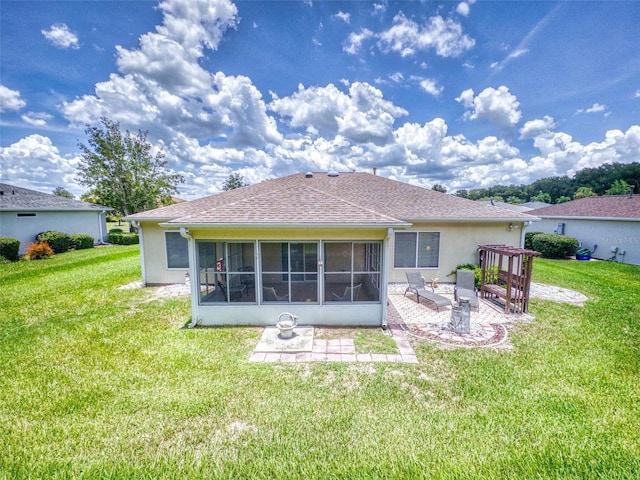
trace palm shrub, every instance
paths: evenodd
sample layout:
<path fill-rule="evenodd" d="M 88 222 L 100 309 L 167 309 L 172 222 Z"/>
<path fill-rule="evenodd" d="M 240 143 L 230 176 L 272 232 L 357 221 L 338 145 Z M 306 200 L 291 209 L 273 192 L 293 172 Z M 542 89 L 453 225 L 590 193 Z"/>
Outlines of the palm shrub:
<path fill-rule="evenodd" d="M 71 240 L 71 246 L 77 250 L 93 248 L 94 244 L 94 239 L 91 235 L 85 234 L 73 234 L 70 236 Z"/>
<path fill-rule="evenodd" d="M 6 237 L 0 237 L 0 256 L 6 258 L 7 260 L 14 261 L 18 260 L 19 256 L 18 256 L 20 241 L 14 238 Z"/>
<path fill-rule="evenodd" d="M 564 258 L 574 255 L 579 245 L 579 241 L 573 237 L 557 234 L 548 234 L 542 233 L 532 237 L 532 243 L 533 249 L 541 253 L 544 258 Z"/>
<path fill-rule="evenodd" d="M 45 242 L 49 244 L 54 253 L 63 253 L 68 251 L 71 245 L 71 237 L 67 233 L 58 231 L 46 231 L 36 235 L 36 242 Z"/>
<path fill-rule="evenodd" d="M 40 259 L 49 258 L 53 256 L 54 252 L 47 242 L 35 242 L 30 244 L 27 248 L 25 256 L 30 260 L 36 260 Z"/>

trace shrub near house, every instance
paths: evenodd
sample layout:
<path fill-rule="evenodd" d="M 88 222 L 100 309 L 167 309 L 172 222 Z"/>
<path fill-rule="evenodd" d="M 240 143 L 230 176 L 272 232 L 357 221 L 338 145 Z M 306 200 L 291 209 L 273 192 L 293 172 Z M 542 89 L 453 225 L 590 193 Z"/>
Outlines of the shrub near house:
<path fill-rule="evenodd" d="M 12 238 L 4 237 L 0 237 L 0 256 L 10 261 L 14 261 L 18 260 L 18 256 L 20 241 L 16 239 Z"/>
<path fill-rule="evenodd" d="M 541 234 L 532 236 L 532 243 L 533 249 L 541 253 L 544 258 L 565 258 L 574 255 L 579 246 L 579 241 L 575 238 L 564 235 L 556 234 Z"/>

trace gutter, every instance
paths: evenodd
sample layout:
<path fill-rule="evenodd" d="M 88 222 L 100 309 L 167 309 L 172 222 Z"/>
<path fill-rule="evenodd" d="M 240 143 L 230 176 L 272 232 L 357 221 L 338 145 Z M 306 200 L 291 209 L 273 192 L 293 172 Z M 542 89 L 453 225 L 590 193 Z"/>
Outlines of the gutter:
<path fill-rule="evenodd" d="M 407 222 L 371 224 L 355 224 L 347 223 L 343 224 L 293 223 L 244 223 L 240 224 L 230 223 L 174 223 L 168 221 L 157 224 L 163 228 L 192 228 L 196 229 L 217 228 L 249 229 L 266 228 L 296 229 L 298 228 L 317 229 L 338 228 L 359 229 L 411 227 L 413 225 Z"/>
<path fill-rule="evenodd" d="M 621 221 L 640 222 L 640 217 L 608 217 L 586 216 L 553 216 L 541 215 L 542 219 L 554 219 L 573 220 L 585 220 L 608 221 Z"/>

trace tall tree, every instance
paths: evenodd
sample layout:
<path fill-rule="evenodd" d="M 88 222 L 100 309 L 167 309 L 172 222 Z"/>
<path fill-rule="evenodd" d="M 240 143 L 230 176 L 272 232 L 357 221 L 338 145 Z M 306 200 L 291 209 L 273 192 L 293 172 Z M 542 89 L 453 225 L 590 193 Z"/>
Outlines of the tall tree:
<path fill-rule="evenodd" d="M 59 187 L 54 188 L 53 195 L 71 199 L 74 199 L 74 195 L 70 192 L 64 188 L 59 186 Z"/>
<path fill-rule="evenodd" d="M 121 133 L 119 122 L 101 117 L 102 126 L 96 127 L 87 126 L 85 132 L 88 137 L 88 145 L 79 143 L 82 158 L 78 166 L 77 179 L 81 184 L 90 188 L 90 195 L 100 204 L 111 207 L 119 214 L 126 215 L 154 208 L 166 202 L 177 190 L 177 185 L 184 182 L 184 176 L 165 170 L 166 162 L 163 152 L 152 153 L 153 147 L 147 140 L 148 132 L 144 131 Z"/>
<path fill-rule="evenodd" d="M 229 176 L 223 185 L 222 188 L 223 191 L 228 191 L 250 185 L 245 182 L 244 178 L 239 172 L 235 172 L 229 175 Z"/>
<path fill-rule="evenodd" d="M 447 188 L 444 186 L 440 184 L 436 184 L 432 186 L 432 190 L 435 191 L 443 193 L 445 193 L 447 192 Z"/>
<path fill-rule="evenodd" d="M 605 191 L 605 195 L 624 195 L 629 193 L 630 189 L 628 184 L 623 180 L 619 179 L 614 181 L 610 188 Z"/>

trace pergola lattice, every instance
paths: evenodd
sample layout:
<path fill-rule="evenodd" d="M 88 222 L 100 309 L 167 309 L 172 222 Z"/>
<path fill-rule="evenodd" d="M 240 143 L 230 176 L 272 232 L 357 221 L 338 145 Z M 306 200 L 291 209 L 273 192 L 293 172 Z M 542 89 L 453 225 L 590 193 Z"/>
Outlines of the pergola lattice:
<path fill-rule="evenodd" d="M 506 245 L 480 245 L 478 249 L 480 256 L 480 263 L 482 271 L 481 294 L 482 298 L 499 298 L 505 301 L 504 312 L 524 313 L 528 312 L 528 307 L 533 258 L 541 254 L 535 251 Z"/>

